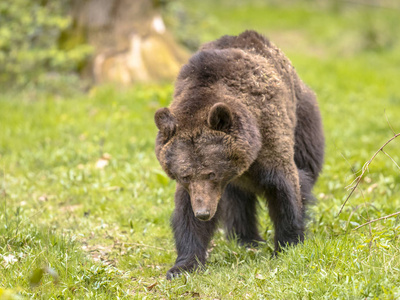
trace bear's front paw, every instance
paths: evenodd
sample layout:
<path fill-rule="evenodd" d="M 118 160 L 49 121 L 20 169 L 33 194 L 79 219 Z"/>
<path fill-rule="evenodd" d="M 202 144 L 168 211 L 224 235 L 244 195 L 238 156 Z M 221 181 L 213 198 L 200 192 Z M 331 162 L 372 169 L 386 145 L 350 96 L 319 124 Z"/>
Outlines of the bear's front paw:
<path fill-rule="evenodd" d="M 187 265 L 181 264 L 176 265 L 169 270 L 166 274 L 166 278 L 169 280 L 180 277 L 181 276 L 183 272 L 188 271 L 186 272 L 191 272 L 196 271 L 202 269 L 202 265 L 200 265 L 197 263 L 192 263 Z"/>

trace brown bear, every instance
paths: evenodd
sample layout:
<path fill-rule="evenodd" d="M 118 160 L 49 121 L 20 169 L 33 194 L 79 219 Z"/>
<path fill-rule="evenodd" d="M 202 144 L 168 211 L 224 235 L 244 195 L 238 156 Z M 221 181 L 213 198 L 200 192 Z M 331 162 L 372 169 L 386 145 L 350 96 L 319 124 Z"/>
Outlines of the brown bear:
<path fill-rule="evenodd" d="M 311 197 L 311 190 L 317 179 L 322 167 L 324 152 L 324 139 L 319 110 L 314 93 L 300 80 L 291 63 L 279 49 L 263 36 L 253 31 L 247 31 L 237 36 L 224 36 L 217 40 L 203 45 L 181 70 L 176 82 L 174 99 L 169 108 L 160 108 L 155 115 L 155 123 L 159 130 L 156 140 L 156 156 L 168 176 L 176 181 L 175 206 L 172 223 L 178 256 L 174 266 L 167 273 L 168 280 L 184 271 L 193 271 L 205 263 L 207 246 L 221 217 L 224 221 L 227 238 L 238 238 L 240 244 L 253 245 L 262 240 L 258 231 L 256 215 L 257 195 L 267 199 L 269 213 L 275 227 L 275 251 L 279 251 L 283 246 L 296 244 L 304 239 L 305 206 Z"/>

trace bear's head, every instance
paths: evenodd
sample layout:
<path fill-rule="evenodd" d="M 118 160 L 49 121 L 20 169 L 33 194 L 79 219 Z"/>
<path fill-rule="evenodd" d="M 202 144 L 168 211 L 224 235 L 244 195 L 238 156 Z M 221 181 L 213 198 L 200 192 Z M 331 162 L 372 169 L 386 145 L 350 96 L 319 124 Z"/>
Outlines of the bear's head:
<path fill-rule="evenodd" d="M 237 128 L 244 127 L 234 123 L 239 122 L 236 115 L 226 103 L 218 102 L 205 111 L 204 123 L 193 126 L 182 124 L 169 108 L 160 108 L 155 115 L 155 123 L 159 130 L 156 142 L 156 155 L 161 165 L 170 178 L 174 179 L 188 191 L 194 215 L 199 219 L 205 221 L 210 220 L 215 214 L 220 200 L 227 184 L 246 171 L 254 160 L 260 147 L 258 139 L 253 145 L 246 135 L 241 135 Z M 258 130 L 255 135 L 259 135 Z"/>

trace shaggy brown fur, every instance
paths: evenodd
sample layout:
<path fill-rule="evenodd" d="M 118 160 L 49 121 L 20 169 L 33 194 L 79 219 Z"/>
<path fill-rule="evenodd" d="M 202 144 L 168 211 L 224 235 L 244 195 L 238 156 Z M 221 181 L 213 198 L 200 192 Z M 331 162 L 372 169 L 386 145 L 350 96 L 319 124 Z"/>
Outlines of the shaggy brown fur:
<path fill-rule="evenodd" d="M 256 213 L 256 195 L 267 198 L 270 216 L 275 226 L 275 247 L 278 252 L 281 246 L 298 243 L 304 239 L 304 216 L 306 200 L 310 199 L 312 187 L 316 181 L 323 163 L 324 141 L 319 110 L 313 92 L 300 80 L 290 62 L 283 53 L 265 38 L 254 31 L 247 31 L 238 36 L 225 36 L 202 47 L 182 69 L 177 79 L 174 100 L 169 108 L 162 108 L 156 112 L 155 121 L 159 131 L 156 142 L 156 155 L 165 172 L 177 182 L 175 198 L 175 210 L 172 222 L 178 255 L 175 265 L 167 274 L 167 278 L 172 278 L 184 270 L 191 271 L 205 263 L 207 246 L 216 227 L 219 217 L 223 216 L 228 238 L 235 237 L 243 244 L 252 244 L 262 240 L 257 230 Z"/>

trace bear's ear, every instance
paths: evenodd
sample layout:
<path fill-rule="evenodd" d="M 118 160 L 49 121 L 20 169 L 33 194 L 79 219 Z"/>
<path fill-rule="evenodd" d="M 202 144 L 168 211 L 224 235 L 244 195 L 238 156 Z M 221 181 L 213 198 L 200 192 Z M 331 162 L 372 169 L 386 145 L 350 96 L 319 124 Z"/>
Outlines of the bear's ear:
<path fill-rule="evenodd" d="M 176 120 L 172 113 L 170 112 L 169 108 L 162 108 L 158 110 L 157 110 L 155 114 L 155 123 L 160 132 L 164 138 L 165 142 L 169 140 L 175 134 L 176 128 Z"/>
<path fill-rule="evenodd" d="M 208 126 L 212 129 L 225 132 L 228 132 L 231 127 L 233 123 L 233 118 L 232 113 L 230 109 L 226 104 L 220 102 L 215 104 L 211 107 L 208 117 Z"/>

